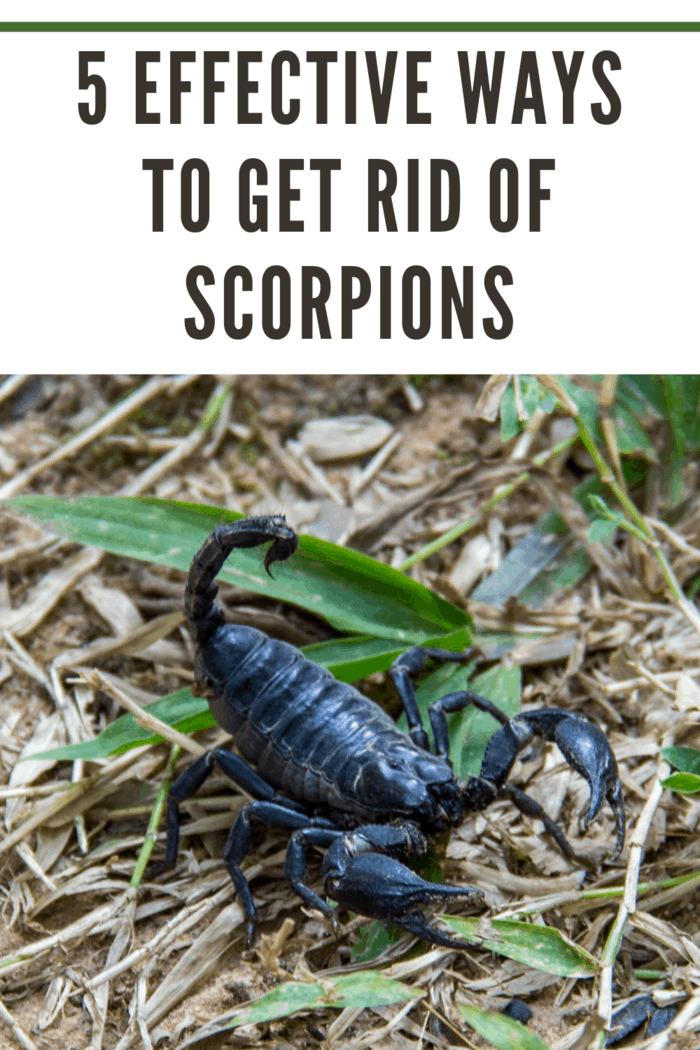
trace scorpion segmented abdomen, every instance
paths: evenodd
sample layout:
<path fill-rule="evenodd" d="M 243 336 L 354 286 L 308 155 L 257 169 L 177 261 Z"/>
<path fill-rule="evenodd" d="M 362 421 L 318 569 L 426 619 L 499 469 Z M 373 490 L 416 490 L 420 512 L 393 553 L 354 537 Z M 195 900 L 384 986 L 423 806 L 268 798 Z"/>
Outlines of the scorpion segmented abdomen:
<path fill-rule="evenodd" d="M 450 780 L 451 772 L 444 762 L 422 750 L 398 730 L 391 717 L 347 683 L 338 682 L 329 671 L 307 660 L 297 649 L 249 627 L 228 625 L 220 627 L 207 645 L 204 670 L 213 688 L 208 700 L 218 723 L 232 733 L 240 752 L 274 788 L 311 805 L 322 805 L 363 818 L 402 816 L 424 803 L 428 785 Z"/>

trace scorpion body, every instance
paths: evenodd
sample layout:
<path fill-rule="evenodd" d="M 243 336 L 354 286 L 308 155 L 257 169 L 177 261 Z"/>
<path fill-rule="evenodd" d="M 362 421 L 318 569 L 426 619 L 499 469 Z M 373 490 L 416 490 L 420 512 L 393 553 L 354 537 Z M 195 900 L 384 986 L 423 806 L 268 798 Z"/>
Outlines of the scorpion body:
<path fill-rule="evenodd" d="M 492 702 L 465 689 L 440 698 L 429 709 L 436 754 L 431 753 L 416 701 L 412 678 L 430 659 L 464 663 L 474 654 L 419 647 L 411 648 L 396 660 L 391 671 L 407 715 L 409 734 L 402 733 L 383 709 L 290 646 L 250 627 L 227 624 L 217 604 L 215 577 L 232 550 L 273 541 L 265 557 L 265 568 L 294 554 L 298 538 L 282 516 L 241 519 L 216 528 L 193 559 L 185 591 L 185 608 L 195 647 L 195 692 L 206 696 L 217 722 L 232 733 L 239 755 L 222 748 L 207 752 L 175 780 L 169 793 L 166 865 L 173 865 L 177 858 L 181 803 L 195 793 L 215 766 L 252 797 L 235 821 L 223 855 L 245 913 L 249 942 L 253 937 L 258 914 L 240 864 L 251 848 L 251 821 L 292 832 L 284 870 L 296 894 L 336 923 L 335 911 L 303 882 L 308 846 L 327 848 L 321 871 L 325 893 L 341 905 L 362 914 L 391 921 L 430 942 L 460 948 L 466 945 L 427 921 L 419 906 L 459 898 L 473 901 L 482 898 L 480 890 L 425 882 L 401 861 L 426 850 L 430 838 L 458 825 L 469 811 L 483 810 L 499 796 L 508 795 L 520 811 L 541 820 L 565 856 L 574 854 L 564 834 L 538 804 L 506 781 L 519 751 L 536 736 L 555 741 L 569 764 L 588 781 L 592 794 L 583 829 L 595 818 L 607 798 L 616 819 L 618 855 L 624 842 L 624 815 L 616 762 L 604 734 L 583 716 L 556 710 L 531 711 L 508 719 Z M 501 725 L 489 742 L 479 775 L 462 779 L 454 774 L 448 752 L 447 714 L 471 705 L 492 715 Z"/>
<path fill-rule="evenodd" d="M 379 706 L 362 695 L 356 688 L 337 681 L 329 671 L 310 661 L 290 644 L 272 639 L 254 628 L 225 625 L 208 651 L 207 670 L 213 693 L 209 701 L 214 717 L 234 737 L 238 751 L 268 782 L 284 794 L 313 808 L 326 806 L 336 821 L 389 822 L 411 816 L 435 833 L 451 826 L 431 802 L 453 778 L 447 764 L 418 747 Z"/>

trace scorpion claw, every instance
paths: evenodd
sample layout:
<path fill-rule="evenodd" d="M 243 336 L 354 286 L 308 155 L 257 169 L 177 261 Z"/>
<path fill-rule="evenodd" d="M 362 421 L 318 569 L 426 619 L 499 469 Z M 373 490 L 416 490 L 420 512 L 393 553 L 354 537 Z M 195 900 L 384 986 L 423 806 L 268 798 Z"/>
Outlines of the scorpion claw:
<path fill-rule="evenodd" d="M 616 843 L 613 860 L 621 853 L 625 834 L 625 822 L 621 788 L 616 760 L 605 736 L 599 728 L 584 718 L 570 717 L 561 720 L 554 731 L 554 738 L 566 760 L 588 783 L 590 790 L 589 806 L 582 823 L 584 832 L 598 815 L 605 800 L 611 806 L 616 826 Z"/>
<path fill-rule="evenodd" d="M 426 881 L 393 857 L 378 853 L 367 853 L 351 856 L 340 839 L 336 849 L 331 848 L 326 856 L 322 871 L 325 893 L 342 906 L 370 917 L 393 922 L 429 942 L 450 947 L 467 947 L 466 943 L 444 934 L 425 919 L 418 909 L 419 905 L 442 903 L 449 899 L 467 899 L 481 903 L 483 898 L 482 891 L 469 887 L 452 887 Z"/>
<path fill-rule="evenodd" d="M 427 921 L 423 913 L 414 909 L 399 916 L 392 917 L 392 921 L 401 928 L 429 943 L 437 944 L 441 946 L 462 950 L 475 947 L 468 942 L 455 937 L 441 931 Z"/>

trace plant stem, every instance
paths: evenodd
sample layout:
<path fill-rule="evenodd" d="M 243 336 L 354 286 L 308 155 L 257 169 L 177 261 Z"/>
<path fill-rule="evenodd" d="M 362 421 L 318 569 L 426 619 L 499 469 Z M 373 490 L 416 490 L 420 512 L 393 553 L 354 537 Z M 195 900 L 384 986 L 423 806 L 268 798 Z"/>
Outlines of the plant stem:
<path fill-rule="evenodd" d="M 529 479 L 531 471 L 524 471 L 511 482 L 505 485 L 485 504 L 480 508 L 474 516 L 454 527 L 406 559 L 399 567 L 399 571 L 404 571 L 438 551 L 473 528 L 491 509 L 508 496 L 518 487 Z M 578 439 L 578 435 L 574 434 L 560 442 L 551 448 L 540 453 L 533 457 L 533 463 L 537 466 L 541 466 L 551 458 L 572 447 Z"/>
<path fill-rule="evenodd" d="M 152 810 L 145 838 L 134 868 L 130 883 L 131 887 L 135 888 L 139 886 L 152 852 L 166 799 L 170 788 L 170 784 L 180 752 L 179 746 L 174 745 L 171 749 L 163 780 Z"/>
<path fill-rule="evenodd" d="M 574 418 L 582 441 L 593 460 L 602 482 L 609 488 L 638 530 L 635 534 L 644 544 L 652 550 L 657 560 L 669 591 L 676 605 L 696 631 L 700 635 L 700 615 L 695 605 L 686 598 L 678 581 L 665 555 L 647 522 L 627 494 L 618 483 L 600 451 L 588 427 L 580 414 L 576 405 L 566 393 L 555 376 L 537 376 L 541 383 L 555 395 L 564 409 Z"/>

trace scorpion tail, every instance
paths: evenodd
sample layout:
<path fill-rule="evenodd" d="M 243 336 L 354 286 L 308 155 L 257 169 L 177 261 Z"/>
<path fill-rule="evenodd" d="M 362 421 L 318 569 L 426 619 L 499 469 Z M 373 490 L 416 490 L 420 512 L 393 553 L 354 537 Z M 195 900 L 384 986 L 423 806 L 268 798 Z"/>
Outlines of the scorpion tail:
<path fill-rule="evenodd" d="M 265 554 L 264 566 L 270 577 L 270 563 L 286 559 L 297 549 L 298 538 L 293 529 L 287 525 L 284 515 L 244 518 L 223 524 L 214 530 L 194 557 L 189 570 L 185 593 L 185 610 L 190 630 L 196 642 L 203 643 L 223 621 L 223 613 L 213 602 L 219 590 L 214 580 L 232 549 L 253 547 L 272 540 L 272 545 Z"/>

